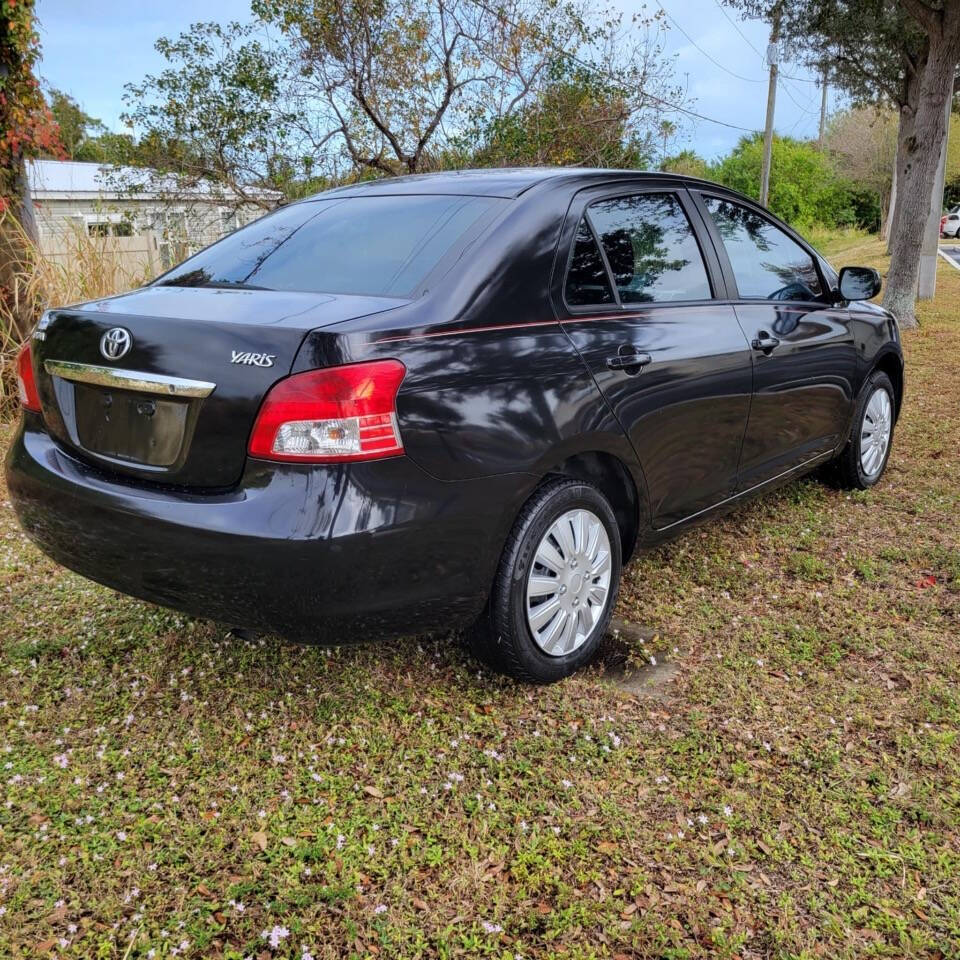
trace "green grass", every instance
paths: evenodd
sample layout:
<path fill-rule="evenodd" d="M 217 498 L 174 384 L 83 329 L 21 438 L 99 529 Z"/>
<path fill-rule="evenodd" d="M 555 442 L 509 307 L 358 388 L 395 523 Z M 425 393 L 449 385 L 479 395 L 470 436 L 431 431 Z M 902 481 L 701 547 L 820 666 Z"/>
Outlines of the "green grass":
<path fill-rule="evenodd" d="M 655 638 L 629 652 L 636 661 L 669 657 L 680 673 L 659 699 L 626 697 L 597 666 L 550 689 L 523 687 L 481 671 L 451 636 L 327 650 L 228 638 L 222 626 L 196 621 L 111 593 L 55 566 L 24 540 L 0 488 L 0 957 L 206 957 L 489 957 L 960 957 L 960 307 L 960 274 L 943 264 L 939 300 L 921 310 L 922 330 L 907 336 L 908 396 L 888 475 L 876 489 L 854 496 L 806 479 L 634 561 L 626 571 L 619 615 L 651 629 Z M 837 261 L 881 263 L 878 245 L 854 237 L 830 251 Z M 274 950 L 260 933 L 276 929 L 280 937 Z"/>

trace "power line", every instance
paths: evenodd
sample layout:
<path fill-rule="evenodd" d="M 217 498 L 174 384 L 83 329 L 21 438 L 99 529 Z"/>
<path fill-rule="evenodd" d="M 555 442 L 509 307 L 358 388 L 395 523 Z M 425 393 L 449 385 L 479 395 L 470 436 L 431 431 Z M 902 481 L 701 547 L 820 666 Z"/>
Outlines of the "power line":
<path fill-rule="evenodd" d="M 691 117 L 731 129 L 752 134 L 757 132 L 755 128 L 749 128 L 717 119 L 695 111 L 644 91 L 644 96 L 655 103 Z M 540 37 L 556 52 L 585 69 L 605 77 L 619 84 L 623 79 L 593 64 L 579 58 L 560 47 L 547 37 Z M 514 28 L 520 29 L 516 23 L 505 16 L 504 12 L 491 9 L 483 0 L 470 0 L 474 5 L 479 7 L 492 16 L 502 18 Z"/>
<path fill-rule="evenodd" d="M 740 28 L 736 21 L 730 17 L 720 0 L 714 0 L 714 3 L 723 15 L 741 37 L 751 48 L 755 53 L 763 59 L 766 56 L 759 50 L 754 45 L 746 35 Z M 787 74 L 781 72 L 780 75 L 795 81 L 813 83 L 818 83 L 818 79 L 799 77 Z"/>
<path fill-rule="evenodd" d="M 717 60 L 701 47 L 680 25 L 665 8 L 661 6 L 661 11 L 673 25 L 689 42 L 696 49 L 711 62 L 728 74 L 742 81 L 758 83 L 764 83 L 765 79 L 749 78 L 736 73 Z"/>
<path fill-rule="evenodd" d="M 729 15 L 726 11 L 720 0 L 714 0 L 715 4 L 723 15 L 731 24 L 744 41 L 753 49 L 755 53 L 763 59 L 765 55 L 759 50 L 755 46 L 743 32 L 738 25 Z"/>
<path fill-rule="evenodd" d="M 820 81 L 818 78 L 800 77 L 783 73 L 781 75 L 795 82 L 805 82 L 819 85 Z"/>
<path fill-rule="evenodd" d="M 811 116 L 816 116 L 818 111 L 802 105 L 792 94 L 789 87 L 785 81 L 779 86 L 799 110 Z M 781 74 L 781 79 L 785 76 Z"/>

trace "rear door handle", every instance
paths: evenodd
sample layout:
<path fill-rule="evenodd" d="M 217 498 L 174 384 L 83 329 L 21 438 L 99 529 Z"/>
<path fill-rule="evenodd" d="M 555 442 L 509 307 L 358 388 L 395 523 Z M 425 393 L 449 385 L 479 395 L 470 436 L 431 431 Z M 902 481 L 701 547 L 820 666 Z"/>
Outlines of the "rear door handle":
<path fill-rule="evenodd" d="M 652 362 L 651 354 L 643 353 L 629 352 L 631 353 L 620 353 L 607 359 L 607 365 L 610 370 L 622 370 L 629 372 L 638 370 Z"/>
<path fill-rule="evenodd" d="M 758 337 L 752 340 L 752 347 L 754 350 L 761 351 L 766 354 L 770 353 L 780 344 L 780 340 L 777 338 L 765 333 L 761 333 Z"/>

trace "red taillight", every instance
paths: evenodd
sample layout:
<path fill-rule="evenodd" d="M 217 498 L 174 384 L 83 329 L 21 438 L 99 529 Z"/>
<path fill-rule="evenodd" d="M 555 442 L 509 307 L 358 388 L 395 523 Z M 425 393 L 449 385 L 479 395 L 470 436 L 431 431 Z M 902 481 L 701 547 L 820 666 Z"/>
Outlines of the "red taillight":
<path fill-rule="evenodd" d="M 268 393 L 262 404 L 250 438 L 249 455 L 262 459 L 304 462 L 337 462 L 374 459 L 402 455 L 403 448 L 397 424 L 395 400 L 406 370 L 403 364 L 393 359 L 359 363 L 296 374 L 278 382 Z"/>
<path fill-rule="evenodd" d="M 34 375 L 30 344 L 28 340 L 21 348 L 17 358 L 16 367 L 19 399 L 24 408 L 33 412 L 41 412 L 41 405 Z"/>

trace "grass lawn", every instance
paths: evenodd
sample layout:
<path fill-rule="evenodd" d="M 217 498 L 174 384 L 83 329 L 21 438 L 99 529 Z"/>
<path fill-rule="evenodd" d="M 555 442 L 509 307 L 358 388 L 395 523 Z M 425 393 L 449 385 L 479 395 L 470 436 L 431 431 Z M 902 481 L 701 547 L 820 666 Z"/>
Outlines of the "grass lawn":
<path fill-rule="evenodd" d="M 848 494 L 805 479 L 638 559 L 626 570 L 619 615 L 649 629 L 647 643 L 608 640 L 606 662 L 627 647 L 635 662 L 670 660 L 679 672 L 656 696 L 632 697 L 611 682 L 603 662 L 554 688 L 527 688 L 482 672 L 449 637 L 329 650 L 228 638 L 224 627 L 183 617 L 112 593 L 55 566 L 24 540 L 0 485 L 0 952 L 5 957 L 659 957 L 960 957 L 960 273 L 941 262 L 938 301 L 922 308 L 922 329 L 906 335 L 908 395 L 886 480 L 869 493 Z M 878 243 L 858 239 L 830 252 L 837 263 L 881 263 Z"/>

